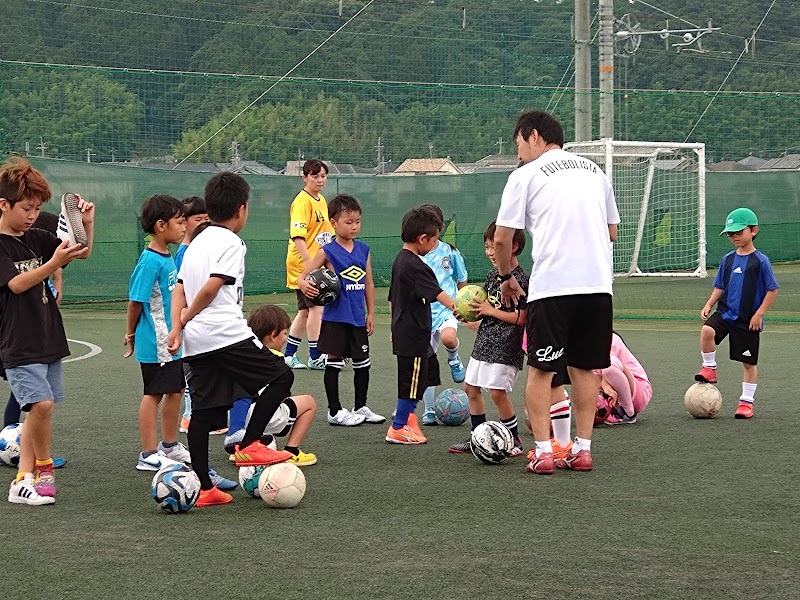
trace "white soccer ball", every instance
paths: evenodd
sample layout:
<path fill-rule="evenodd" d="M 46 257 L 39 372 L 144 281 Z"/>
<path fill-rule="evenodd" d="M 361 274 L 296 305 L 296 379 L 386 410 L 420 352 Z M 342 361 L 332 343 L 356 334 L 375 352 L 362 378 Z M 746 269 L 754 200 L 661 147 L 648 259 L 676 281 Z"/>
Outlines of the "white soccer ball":
<path fill-rule="evenodd" d="M 265 468 L 259 479 L 258 490 L 263 501 L 268 505 L 275 508 L 291 508 L 297 505 L 304 496 L 306 488 L 306 481 L 301 469 L 292 464 L 280 463 Z"/>
<path fill-rule="evenodd" d="M 251 497 L 256 498 L 260 498 L 259 485 L 259 478 L 265 468 L 264 466 L 244 466 L 239 468 L 239 473 L 238 477 L 241 488 Z"/>
<path fill-rule="evenodd" d="M 472 432 L 470 445 L 473 455 L 481 461 L 487 464 L 499 464 L 506 460 L 514 446 L 514 440 L 511 431 L 502 423 L 495 421 L 487 421 L 477 426 Z"/>
<path fill-rule="evenodd" d="M 707 383 L 694 383 L 686 392 L 684 398 L 684 404 L 689 413 L 696 418 L 713 418 L 718 412 L 722 405 L 722 398 L 720 392 L 714 385 Z"/>
<path fill-rule="evenodd" d="M 160 508 L 166 512 L 173 513 L 183 513 L 189 511 L 195 504 L 199 497 L 201 486 L 200 481 L 195 472 L 185 465 L 181 464 L 175 464 L 163 468 L 154 475 L 151 485 L 151 495 Z"/>
<path fill-rule="evenodd" d="M 4 464 L 15 467 L 19 464 L 20 442 L 20 437 L 23 425 L 18 423 L 7 425 L 0 433 L 0 461 Z"/>

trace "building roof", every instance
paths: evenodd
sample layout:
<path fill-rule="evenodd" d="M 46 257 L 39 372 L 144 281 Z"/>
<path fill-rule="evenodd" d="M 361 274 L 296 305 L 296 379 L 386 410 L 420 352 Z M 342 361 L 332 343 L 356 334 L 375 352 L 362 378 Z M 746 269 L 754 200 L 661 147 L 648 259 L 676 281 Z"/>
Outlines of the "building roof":
<path fill-rule="evenodd" d="M 755 171 L 757 167 L 749 164 L 745 164 L 740 161 L 722 161 L 706 165 L 706 171 L 719 172 L 730 172 L 751 171 Z"/>
<path fill-rule="evenodd" d="M 800 169 L 800 154 L 789 154 L 782 157 L 765 161 L 765 162 L 758 167 L 762 170 L 769 169 L 775 170 L 792 169 Z"/>
<path fill-rule="evenodd" d="M 416 159 L 407 159 L 396 168 L 394 173 L 446 173 L 457 174 L 461 173 L 460 169 L 448 158 L 418 158 Z"/>

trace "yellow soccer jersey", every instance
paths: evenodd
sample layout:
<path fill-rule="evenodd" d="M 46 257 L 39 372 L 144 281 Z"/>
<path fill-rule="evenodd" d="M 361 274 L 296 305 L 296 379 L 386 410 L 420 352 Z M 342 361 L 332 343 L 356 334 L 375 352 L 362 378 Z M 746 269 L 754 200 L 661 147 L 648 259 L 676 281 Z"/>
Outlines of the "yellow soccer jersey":
<path fill-rule="evenodd" d="M 290 224 L 289 239 L 286 263 L 287 279 L 287 287 L 291 289 L 298 289 L 297 279 L 303 269 L 303 261 L 293 241 L 294 238 L 303 238 L 306 243 L 310 256 L 314 256 L 319 248 L 333 240 L 333 228 L 329 220 L 327 204 L 324 195 L 320 194 L 318 200 L 303 189 L 293 200 L 290 210 Z"/>

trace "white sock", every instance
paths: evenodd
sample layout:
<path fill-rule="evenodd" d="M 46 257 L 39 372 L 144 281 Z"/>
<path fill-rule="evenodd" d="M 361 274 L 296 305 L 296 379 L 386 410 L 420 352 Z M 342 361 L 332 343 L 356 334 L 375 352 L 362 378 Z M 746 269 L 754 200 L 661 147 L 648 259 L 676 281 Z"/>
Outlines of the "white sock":
<path fill-rule="evenodd" d="M 569 398 L 552 405 L 550 409 L 550 415 L 555 441 L 562 447 L 567 447 L 571 439 L 571 404 Z"/>
<path fill-rule="evenodd" d="M 457 340 L 457 344 L 456 347 L 452 349 L 445 347 L 446 352 L 448 356 L 448 360 L 452 360 L 458 357 L 458 352 L 460 344 Z"/>
<path fill-rule="evenodd" d="M 552 445 L 549 439 L 541 442 L 536 440 L 535 444 L 535 456 L 538 458 L 541 454 L 546 453 L 552 453 Z"/>
<path fill-rule="evenodd" d="M 591 451 L 591 440 L 582 438 L 576 437 L 571 451 L 574 455 L 583 450 Z"/>
<path fill-rule="evenodd" d="M 426 388 L 423 394 L 423 399 L 425 408 L 425 412 L 434 412 L 435 396 L 435 386 L 431 386 Z"/>
<path fill-rule="evenodd" d="M 717 367 L 716 358 L 715 360 L 716 350 L 711 352 L 701 352 L 702 358 L 702 366 L 714 369 L 718 368 Z"/>
<path fill-rule="evenodd" d="M 752 404 L 754 402 L 754 398 L 757 386 L 757 384 L 754 384 L 743 382 L 742 387 L 742 394 L 739 400 L 743 401 L 748 402 Z"/>

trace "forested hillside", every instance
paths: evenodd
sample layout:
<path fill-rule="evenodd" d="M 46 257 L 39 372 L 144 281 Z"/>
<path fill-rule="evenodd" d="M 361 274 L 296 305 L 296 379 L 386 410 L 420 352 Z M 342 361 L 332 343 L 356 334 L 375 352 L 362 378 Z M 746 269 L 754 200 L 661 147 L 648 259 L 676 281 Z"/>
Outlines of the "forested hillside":
<path fill-rule="evenodd" d="M 302 60 L 366 4 L 368 0 L 193 0 L 116 2 L 112 0 L 3 0 L 0 10 L 0 150 L 22 152 L 24 142 L 46 145 L 45 155 L 79 159 L 86 153 L 95 160 L 127 160 L 188 155 Z M 377 0 L 241 116 L 226 131 L 193 155 L 191 160 L 228 160 L 231 138 L 237 138 L 242 156 L 278 167 L 302 153 L 322 154 L 337 161 L 374 165 L 378 136 L 396 159 L 433 153 L 464 161 L 490 154 L 509 141 L 509 122 L 520 109 L 534 107 L 554 109 L 571 134 L 573 97 L 554 93 L 557 87 L 570 87 L 573 49 L 570 25 L 573 1 Z M 640 23 L 643 29 L 682 28 L 705 25 L 709 17 L 720 30 L 703 38 L 704 53 L 668 50 L 659 35 L 643 36 L 635 56 L 616 59 L 616 137 L 634 139 L 704 140 L 715 158 L 749 154 L 775 155 L 793 148 L 800 82 L 795 75 L 800 57 L 800 2 L 776 1 L 758 32 L 754 52 L 741 52 L 771 5 L 751 0 L 628 2 L 616 1 L 614 16 Z M 727 76 L 723 91 L 745 94 L 721 96 L 699 126 L 694 127 L 709 104 L 710 94 L 688 94 L 680 91 L 716 92 Z M 731 134 L 748 130 L 746 147 Z M 104 69 L 45 67 L 40 64 L 100 67 Z"/>

